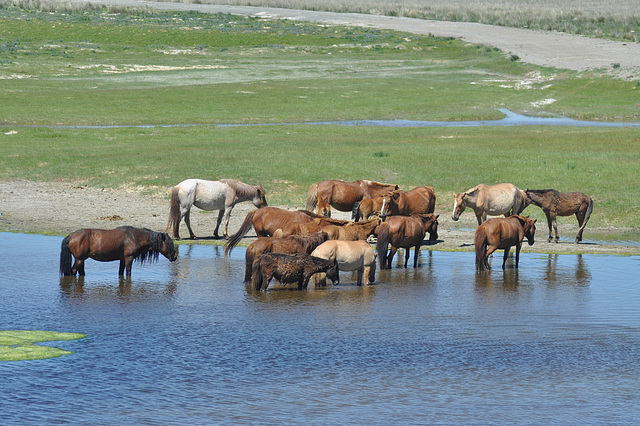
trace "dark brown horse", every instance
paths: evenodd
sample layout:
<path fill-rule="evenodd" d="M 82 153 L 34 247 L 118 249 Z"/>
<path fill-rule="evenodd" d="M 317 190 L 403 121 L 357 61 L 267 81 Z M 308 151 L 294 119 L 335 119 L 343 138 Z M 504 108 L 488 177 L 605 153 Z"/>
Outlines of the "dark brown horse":
<path fill-rule="evenodd" d="M 312 211 L 316 207 L 316 213 L 330 218 L 331 207 L 344 212 L 348 212 L 352 211 L 355 203 L 365 198 L 371 198 L 399 188 L 395 185 L 366 180 L 360 180 L 352 182 L 348 182 L 340 180 L 326 180 L 311 185 L 308 192 L 306 210 Z"/>
<path fill-rule="evenodd" d="M 275 207 L 264 207 L 248 213 L 239 230 L 227 240 L 225 247 L 225 254 L 230 254 L 233 249 L 249 231 L 253 228 L 258 236 L 272 236 L 279 229 L 285 229 L 290 223 L 308 223 L 312 222 L 316 219 L 323 221 L 324 224 L 332 224 L 343 223 L 346 221 L 338 221 L 334 219 L 328 219 L 311 212 L 304 210 L 289 211 Z M 311 234 L 321 229 L 317 229 L 310 232 Z M 290 233 L 284 235 L 292 235 Z"/>
<path fill-rule="evenodd" d="M 406 192 L 399 190 L 393 191 L 385 196 L 385 205 L 380 215 L 384 221 L 387 216 L 394 216 L 398 215 L 409 216 L 415 214 L 432 214 L 435 209 L 436 196 L 433 187 L 421 186 Z"/>
<path fill-rule="evenodd" d="M 90 258 L 103 262 L 120 260 L 119 275 L 124 275 L 125 269 L 127 277 L 131 275 L 132 262 L 136 260 L 142 262 L 146 260 L 157 260 L 160 253 L 171 261 L 176 261 L 177 255 L 173 241 L 167 233 L 159 233 L 146 229 L 123 226 L 112 230 L 94 229 L 79 229 L 63 239 L 60 258 L 60 273 L 66 276 L 78 274 L 85 276 L 84 264 L 86 259 Z M 75 259 L 72 267 L 72 254 Z"/>
<path fill-rule="evenodd" d="M 504 256 L 502 266 L 504 270 L 511 246 L 516 246 L 516 250 L 515 267 L 517 268 L 519 263 L 519 256 L 523 240 L 526 236 L 529 245 L 534 245 L 535 225 L 536 221 L 524 216 L 513 215 L 507 218 L 497 218 L 489 219 L 482 223 L 477 229 L 475 235 L 476 270 L 489 270 L 490 268 L 488 261 L 489 256 L 497 249 L 504 249 Z"/>
<path fill-rule="evenodd" d="M 552 226 L 555 233 L 555 241 L 558 242 L 559 238 L 556 216 L 568 216 L 575 214 L 580 228 L 575 239 L 576 244 L 582 240 L 582 235 L 588 221 L 593 210 L 593 200 L 586 195 L 580 192 L 575 192 L 563 193 L 554 189 L 534 190 L 525 189 L 525 193 L 529 202 L 541 208 L 546 215 L 549 231 L 548 243 L 552 241 Z"/>
<path fill-rule="evenodd" d="M 407 267 L 410 248 L 414 246 L 414 268 L 417 267 L 420 246 L 422 245 L 426 233 L 429 232 L 430 236 L 429 240 L 433 241 L 437 240 L 438 215 L 430 214 L 423 215 L 401 216 L 391 216 L 387 221 L 382 223 L 378 229 L 378 233 L 377 250 L 380 268 L 383 269 L 391 269 L 392 260 L 398 248 L 405 248 L 405 256 L 404 267 Z M 391 247 L 387 255 L 387 248 L 390 243 Z"/>
<path fill-rule="evenodd" d="M 326 273 L 328 278 L 335 282 L 339 279 L 338 263 L 334 260 L 328 260 L 312 256 L 305 253 L 288 254 L 278 253 L 268 253 L 262 255 L 254 262 L 252 276 L 251 280 L 254 290 L 266 290 L 271 280 L 275 278 L 284 284 L 297 282 L 299 290 L 306 288 L 311 276 L 318 273 Z"/>
<path fill-rule="evenodd" d="M 288 254 L 301 253 L 305 253 L 310 254 L 315 248 L 328 239 L 327 233 L 323 232 L 319 232 L 311 235 L 293 235 L 285 238 L 263 237 L 259 237 L 257 240 L 250 244 L 246 251 L 245 258 L 245 282 L 250 281 L 254 262 L 260 255 L 267 253 L 284 253 Z"/>

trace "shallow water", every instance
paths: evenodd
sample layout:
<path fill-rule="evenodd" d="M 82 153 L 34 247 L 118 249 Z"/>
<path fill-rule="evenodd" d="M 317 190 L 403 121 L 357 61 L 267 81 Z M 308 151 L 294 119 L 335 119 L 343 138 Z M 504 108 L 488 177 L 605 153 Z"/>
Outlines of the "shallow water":
<path fill-rule="evenodd" d="M 7 424 L 81 422 L 96 424 L 133 423 L 156 424 L 263 423 L 323 424 L 454 423 L 510 424 L 577 423 L 638 423 L 640 388 L 640 256 L 548 255 L 522 253 L 520 268 L 475 273 L 473 253 L 423 252 L 418 269 L 397 268 L 377 274 L 378 283 L 367 288 L 355 286 L 351 275 L 343 272 L 339 286 L 303 291 L 283 289 L 277 285 L 265 293 L 252 293 L 243 285 L 244 251 L 238 247 L 231 258 L 224 258 L 221 246 L 179 246 L 179 258 L 174 264 L 161 257 L 157 264 L 134 265 L 132 280 L 117 279 L 117 263 L 87 262 L 85 281 L 58 277 L 59 237 L 0 233 L 1 270 L 0 329 L 33 329 L 87 333 L 85 340 L 48 343 L 77 353 L 49 360 L 0 363 L 2 421 Z"/>
<path fill-rule="evenodd" d="M 613 122 L 578 120 L 562 117 L 533 117 L 518 114 L 506 109 L 498 109 L 506 116 L 498 120 L 446 121 L 404 120 L 361 120 L 327 121 L 284 123 L 214 124 L 169 124 L 115 125 L 71 125 L 35 126 L 29 125 L 16 127 L 39 127 L 63 129 L 92 129 L 125 128 L 131 127 L 138 128 L 144 128 L 163 127 L 167 128 L 180 127 L 193 127 L 204 126 L 227 127 L 283 126 L 306 125 L 330 125 L 353 126 L 396 127 L 452 127 L 531 126 L 563 126 L 586 127 L 640 127 L 640 122 Z"/>

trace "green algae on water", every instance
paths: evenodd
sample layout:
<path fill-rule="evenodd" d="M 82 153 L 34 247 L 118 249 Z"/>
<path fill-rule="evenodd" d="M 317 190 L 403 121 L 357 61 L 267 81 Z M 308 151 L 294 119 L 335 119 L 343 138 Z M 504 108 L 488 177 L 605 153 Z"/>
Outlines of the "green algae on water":
<path fill-rule="evenodd" d="M 86 334 L 74 333 L 67 333 L 33 330 L 0 330 L 0 361 L 11 361 L 34 360 L 47 359 L 72 354 L 73 352 L 49 346 L 35 345 L 35 343 L 52 341 L 73 340 L 80 339 L 86 337 Z"/>

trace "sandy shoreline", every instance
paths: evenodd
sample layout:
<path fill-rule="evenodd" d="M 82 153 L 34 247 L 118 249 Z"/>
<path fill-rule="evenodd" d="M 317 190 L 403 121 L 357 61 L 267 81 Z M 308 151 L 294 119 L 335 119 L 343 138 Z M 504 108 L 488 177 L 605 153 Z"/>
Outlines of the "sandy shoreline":
<path fill-rule="evenodd" d="M 124 225 L 149 228 L 158 231 L 165 231 L 168 218 L 169 202 L 168 195 L 150 196 L 134 191 L 89 188 L 85 186 L 64 182 L 34 182 L 20 180 L 0 182 L 0 230 L 6 231 L 55 235 L 66 235 L 79 228 L 113 228 Z M 572 244 L 577 227 L 570 218 L 561 218 L 560 243 L 546 243 L 547 223 L 538 223 L 535 246 L 523 246 L 523 252 L 554 253 L 640 255 L 640 247 L 592 243 Z M 450 216 L 451 212 L 446 201 L 439 201 L 435 212 L 440 215 L 439 240 L 436 244 L 423 246 L 423 249 L 450 251 L 473 251 L 473 231 L 476 227 L 475 218 L 470 212 L 464 212 L 460 222 L 453 222 Z M 225 240 L 213 240 L 212 236 L 218 212 L 204 212 L 194 207 L 192 211 L 192 228 L 200 239 L 194 243 L 223 244 Z M 229 228 L 230 233 L 235 233 L 248 213 L 256 208 L 250 203 L 241 203 L 232 212 Z M 589 239 L 589 232 L 620 233 L 615 229 L 594 229 L 587 226 L 584 239 Z M 248 244 L 256 237 L 252 230 L 242 244 Z M 338 213 L 333 216 L 342 219 L 351 219 L 347 213 Z M 180 232 L 184 238 L 188 233 L 183 222 Z M 302 208 L 304 206 L 294 206 L 289 209 Z"/>

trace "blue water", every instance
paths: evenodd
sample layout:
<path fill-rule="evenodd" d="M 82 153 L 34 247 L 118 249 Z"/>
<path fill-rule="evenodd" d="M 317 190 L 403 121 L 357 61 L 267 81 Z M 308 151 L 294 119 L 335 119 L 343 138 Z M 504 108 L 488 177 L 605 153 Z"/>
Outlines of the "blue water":
<path fill-rule="evenodd" d="M 156 264 L 134 265 L 132 280 L 117 278 L 117 263 L 87 262 L 85 280 L 60 278 L 58 274 L 59 237 L 0 233 L 0 329 L 35 329 L 89 334 L 84 340 L 47 343 L 76 353 L 43 361 L 0 362 L 0 416 L 3 424 L 87 423 L 94 424 L 210 424 L 214 423 L 307 424 L 508 424 L 638 424 L 640 416 L 640 256 L 544 255 L 522 251 L 519 268 L 476 273 L 473 253 L 423 252 L 417 269 L 394 268 L 377 274 L 377 283 L 367 288 L 355 286 L 353 276 L 344 272 L 339 286 L 303 291 L 283 289 L 276 285 L 266 293 L 254 293 L 243 284 L 244 252 L 240 247 L 225 259 L 220 246 L 179 246 L 179 258 L 174 264 L 161 257 Z"/>
<path fill-rule="evenodd" d="M 165 128 L 180 127 L 212 126 L 219 127 L 240 127 L 273 126 L 314 125 L 368 126 L 381 127 L 471 127 L 504 126 L 564 126 L 587 127 L 640 127 L 640 122 L 613 122 L 578 120 L 562 117 L 531 117 L 518 114 L 505 109 L 498 109 L 506 116 L 499 120 L 446 121 L 402 120 L 359 120 L 303 122 L 293 123 L 262 123 L 226 124 L 222 123 L 214 124 L 154 124 L 132 125 L 74 125 L 34 126 L 30 125 L 13 127 L 41 127 L 63 129 L 94 129 L 125 128 L 129 127 L 140 128 L 167 127 Z"/>

